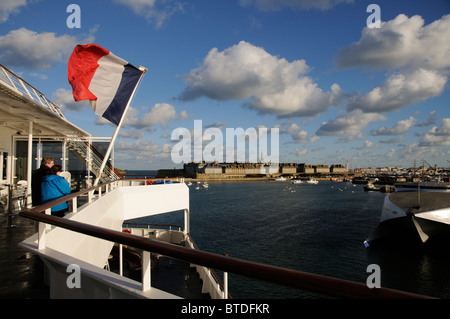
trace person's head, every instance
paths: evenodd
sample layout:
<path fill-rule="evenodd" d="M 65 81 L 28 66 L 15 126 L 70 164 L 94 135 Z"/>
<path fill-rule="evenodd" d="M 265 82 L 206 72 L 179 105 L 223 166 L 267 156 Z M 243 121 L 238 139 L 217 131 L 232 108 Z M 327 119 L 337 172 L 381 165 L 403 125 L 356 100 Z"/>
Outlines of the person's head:
<path fill-rule="evenodd" d="M 50 169 L 50 174 L 53 175 L 58 175 L 60 174 L 62 170 L 62 166 L 60 165 L 53 165 Z"/>
<path fill-rule="evenodd" d="M 47 156 L 43 157 L 43 158 L 41 162 L 41 165 L 44 165 L 50 168 L 52 168 L 54 165 L 54 161 L 53 157 Z"/>

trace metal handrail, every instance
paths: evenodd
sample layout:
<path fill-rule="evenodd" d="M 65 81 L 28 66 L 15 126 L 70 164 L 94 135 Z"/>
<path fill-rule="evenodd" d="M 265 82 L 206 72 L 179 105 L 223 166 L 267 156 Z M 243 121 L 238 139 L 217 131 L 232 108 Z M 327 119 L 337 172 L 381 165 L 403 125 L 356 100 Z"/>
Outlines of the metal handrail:
<path fill-rule="evenodd" d="M 65 119 L 59 107 L 45 97 L 44 94 L 39 91 L 30 84 L 23 79 L 19 77 L 12 72 L 7 68 L 4 65 L 0 64 L 0 68 L 3 72 L 2 74 L 0 71 L 0 78 L 3 82 L 22 94 L 42 107 L 56 114 L 61 118 Z"/>
<path fill-rule="evenodd" d="M 344 298 L 369 298 L 428 299 L 432 297 L 386 288 L 369 288 L 366 284 L 315 274 L 260 263 L 188 248 L 118 231 L 45 214 L 41 212 L 55 205 L 105 185 L 105 183 L 64 197 L 31 209 L 26 209 L 20 212 L 20 216 L 60 227 L 87 235 L 130 246 L 146 251 L 160 254 L 194 264 L 220 270 L 242 276 L 302 290 L 331 297 Z"/>

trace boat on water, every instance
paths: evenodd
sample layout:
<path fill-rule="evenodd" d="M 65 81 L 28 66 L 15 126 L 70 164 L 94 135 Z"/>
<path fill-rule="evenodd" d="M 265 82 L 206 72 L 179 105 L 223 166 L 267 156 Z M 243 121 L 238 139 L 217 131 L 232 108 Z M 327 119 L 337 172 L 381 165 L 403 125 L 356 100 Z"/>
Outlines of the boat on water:
<path fill-rule="evenodd" d="M 307 180 L 306 181 L 307 184 L 311 184 L 315 185 L 319 183 L 319 181 L 315 179 L 311 178 Z"/>
<path fill-rule="evenodd" d="M 378 191 L 386 193 L 389 193 L 395 190 L 395 187 L 391 185 L 385 185 L 375 186 L 374 184 L 370 183 L 369 183 L 363 187 L 364 191 Z"/>
<path fill-rule="evenodd" d="M 397 242 L 401 242 L 408 246 L 408 243 L 430 244 L 438 242 L 449 238 L 450 232 L 450 183 L 438 182 L 420 182 L 418 183 L 403 183 L 395 184 L 395 192 L 386 196 L 383 205 L 379 224 L 366 240 L 364 244 L 367 248 L 378 242 L 385 242 L 390 243 Z"/>
<path fill-rule="evenodd" d="M 281 176 L 276 178 L 275 177 L 275 181 L 286 181 L 287 179 L 285 177 Z"/>
<path fill-rule="evenodd" d="M 150 299 L 211 298 L 229 299 L 228 284 L 228 273 L 333 297 L 345 297 L 388 298 L 392 297 L 425 298 L 425 296 L 385 288 L 369 289 L 366 284 L 259 263 L 203 251 L 194 242 L 190 230 L 189 188 L 182 179 L 161 180 L 125 178 L 113 165 L 113 160 L 101 169 L 103 158 L 95 143 L 109 143 L 110 138 L 94 138 L 87 132 L 67 120 L 60 109 L 35 88 L 0 64 L 0 163 L 5 166 L 0 169 L 1 193 L 8 219 L 7 231 L 15 231 L 13 223 L 17 217 L 37 221 L 37 232 L 22 240 L 19 245 L 24 250 L 39 257 L 45 268 L 41 275 L 46 278 L 50 298 L 122 299 L 127 298 Z M 59 158 L 72 190 L 71 194 L 46 203 L 36 205 L 31 202 L 32 171 L 40 166 L 41 157 L 51 154 L 58 163 Z M 137 218 L 172 213 L 182 213 L 183 219 L 181 225 L 146 225 L 131 223 Z M 69 210 L 64 217 L 51 216 L 51 208 L 64 202 L 69 202 Z M 130 271 L 137 271 L 136 276 L 130 276 Z M 217 270 L 222 272 L 221 280 L 217 274 Z"/>

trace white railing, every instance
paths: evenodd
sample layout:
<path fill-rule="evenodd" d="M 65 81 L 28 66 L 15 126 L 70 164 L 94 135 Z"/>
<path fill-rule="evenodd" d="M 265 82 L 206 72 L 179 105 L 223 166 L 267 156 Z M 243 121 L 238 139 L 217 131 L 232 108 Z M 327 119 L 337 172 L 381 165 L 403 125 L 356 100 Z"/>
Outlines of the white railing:
<path fill-rule="evenodd" d="M 196 270 L 203 281 L 203 285 L 202 292 L 208 293 L 213 299 L 228 298 L 228 290 L 222 289 L 220 280 L 212 269 L 199 265 L 195 265 Z M 164 242 L 177 243 L 186 242 L 186 247 L 194 249 L 198 249 L 187 232 L 179 230 L 177 231 L 170 228 L 167 231 L 159 229 L 149 228 L 155 231 L 154 239 L 158 239 Z M 102 188 L 101 184 L 96 188 L 97 194 L 92 191 L 87 192 L 87 199 L 84 200 L 88 205 L 98 199 L 115 189 L 121 186 L 131 186 L 142 185 L 143 180 L 119 180 L 110 183 L 104 184 Z M 148 251 L 141 251 L 142 274 L 141 291 L 144 293 L 151 288 L 151 253 Z M 43 251 L 46 247 L 46 233 L 51 229 L 51 225 L 40 221 L 38 230 L 37 247 L 38 251 Z M 131 234 L 149 238 L 151 237 L 144 233 L 149 230 L 148 228 L 133 228 Z M 123 258 L 122 243 L 119 246 L 119 275 L 123 277 Z M 80 196 L 76 196 L 72 198 L 72 213 L 78 213 L 79 200 Z M 51 207 L 45 209 L 45 215 L 51 215 Z M 225 272 L 223 279 L 227 281 L 228 276 Z M 228 287 L 228 282 L 224 282 L 223 287 Z M 126 224 L 122 226 L 130 226 Z M 160 236 L 156 233 L 159 232 Z M 166 237 L 165 239 L 160 237 Z"/>
<path fill-rule="evenodd" d="M 46 98 L 43 93 L 42 93 L 36 89 L 31 85 L 21 78 L 17 76 L 4 66 L 0 64 L 0 81 L 7 85 L 15 91 L 21 95 L 26 97 L 39 105 L 44 108 L 56 114 L 61 118 L 65 119 L 59 107 Z"/>
<path fill-rule="evenodd" d="M 93 146 L 90 138 L 72 138 L 67 140 L 67 146 L 69 150 L 70 150 L 82 160 L 85 161 L 88 167 L 91 172 L 98 176 L 99 174 L 100 167 L 103 161 L 103 157 Z M 111 165 L 106 165 L 103 170 L 100 177 L 102 182 L 106 182 L 120 179 L 120 176 L 116 174 L 115 168 Z"/>

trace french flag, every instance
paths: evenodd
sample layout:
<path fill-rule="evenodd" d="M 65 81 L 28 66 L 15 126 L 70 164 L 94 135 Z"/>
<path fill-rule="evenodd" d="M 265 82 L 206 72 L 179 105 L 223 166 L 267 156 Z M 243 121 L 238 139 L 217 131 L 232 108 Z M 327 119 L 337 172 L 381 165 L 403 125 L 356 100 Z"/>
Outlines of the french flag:
<path fill-rule="evenodd" d="M 74 49 L 69 60 L 68 67 L 68 80 L 72 87 L 75 101 L 89 100 L 95 114 L 103 117 L 116 125 L 118 125 L 134 90 L 141 77 L 144 72 L 130 64 L 128 62 L 96 44 L 88 44 L 86 45 L 77 45 Z"/>

